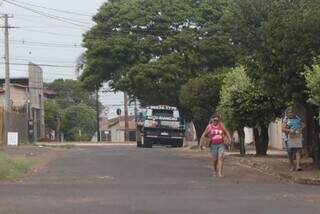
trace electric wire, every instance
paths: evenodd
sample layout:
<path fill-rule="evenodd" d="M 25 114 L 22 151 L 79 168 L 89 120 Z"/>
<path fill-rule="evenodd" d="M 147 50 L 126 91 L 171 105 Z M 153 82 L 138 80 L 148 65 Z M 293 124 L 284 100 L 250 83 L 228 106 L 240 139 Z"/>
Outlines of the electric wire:
<path fill-rule="evenodd" d="M 56 43 L 40 42 L 29 41 L 22 39 L 24 40 L 9 40 L 10 42 L 15 43 L 26 45 L 30 44 L 31 45 L 39 45 L 43 46 L 42 45 L 46 47 L 48 46 L 49 48 L 49 46 L 56 47 L 75 47 L 73 48 L 81 47 L 81 45 L 79 44 L 68 44 Z M 4 39 L 0 39 L 0 41 L 4 41 Z"/>
<path fill-rule="evenodd" d="M 88 23 L 86 23 L 64 17 L 54 15 L 50 14 L 40 11 L 24 6 L 8 0 L 2 0 L 7 3 L 15 6 L 32 12 L 46 17 L 49 18 L 62 22 L 63 22 L 80 27 L 88 28 L 89 26 L 83 24 L 86 24 L 91 25 Z"/>
<path fill-rule="evenodd" d="M 48 18 L 59 19 L 70 21 L 74 23 L 77 23 L 90 25 L 90 23 L 82 21 L 79 21 L 79 19 L 73 19 L 56 15 L 44 12 L 42 10 L 38 10 L 22 5 L 18 3 L 12 2 L 12 0 L 2 0 L 5 2 L 9 4 L 14 5 L 16 6 L 40 15 L 48 17 Z"/>
<path fill-rule="evenodd" d="M 73 63 L 73 64 L 77 62 L 75 61 L 71 61 L 55 60 L 41 60 L 40 64 L 41 63 L 45 63 L 43 62 L 48 63 L 48 62 L 51 63 Z M 33 59 L 18 57 L 11 57 L 9 58 L 17 61 L 37 61 L 41 59 Z"/>
<path fill-rule="evenodd" d="M 66 37 L 74 37 L 81 38 L 81 35 L 71 34 L 58 33 L 46 31 L 34 30 L 30 30 L 21 28 L 18 28 L 14 30 L 19 30 L 28 32 L 32 32 L 45 34 L 57 36 Z"/>
<path fill-rule="evenodd" d="M 85 17 L 92 17 L 91 15 L 77 12 L 64 10 L 52 8 L 38 5 L 34 4 L 21 1 L 13 0 L 11 0 L 11 1 L 27 5 L 40 8 L 44 9 L 58 12 L 63 13 L 71 14 Z"/>
<path fill-rule="evenodd" d="M 63 65 L 46 64 L 45 64 L 37 64 L 38 66 L 43 67 L 49 67 L 64 68 L 75 68 L 75 66 Z M 23 66 L 27 66 L 30 64 L 24 63 L 11 63 L 13 62 L 9 63 L 11 65 Z M 4 65 L 5 63 L 0 62 L 0 65 Z"/>

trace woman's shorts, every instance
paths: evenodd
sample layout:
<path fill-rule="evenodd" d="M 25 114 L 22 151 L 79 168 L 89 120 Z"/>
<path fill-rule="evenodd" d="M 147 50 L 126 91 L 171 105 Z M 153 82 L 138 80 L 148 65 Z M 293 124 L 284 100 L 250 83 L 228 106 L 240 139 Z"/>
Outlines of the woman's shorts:
<path fill-rule="evenodd" d="M 296 155 L 298 153 L 302 154 L 302 148 L 287 148 L 288 155 L 291 156 Z"/>
<path fill-rule="evenodd" d="M 211 144 L 210 149 L 210 153 L 214 156 L 220 156 L 224 155 L 224 152 L 225 148 L 224 144 Z"/>

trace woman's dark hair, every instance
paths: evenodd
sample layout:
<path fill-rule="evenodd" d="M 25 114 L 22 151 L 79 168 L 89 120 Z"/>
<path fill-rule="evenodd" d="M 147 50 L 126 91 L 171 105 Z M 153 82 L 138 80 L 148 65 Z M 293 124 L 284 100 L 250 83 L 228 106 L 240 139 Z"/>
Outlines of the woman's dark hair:
<path fill-rule="evenodd" d="M 211 120 L 215 118 L 218 118 L 220 122 L 221 118 L 221 116 L 217 114 L 215 114 L 211 116 L 210 119 Z"/>

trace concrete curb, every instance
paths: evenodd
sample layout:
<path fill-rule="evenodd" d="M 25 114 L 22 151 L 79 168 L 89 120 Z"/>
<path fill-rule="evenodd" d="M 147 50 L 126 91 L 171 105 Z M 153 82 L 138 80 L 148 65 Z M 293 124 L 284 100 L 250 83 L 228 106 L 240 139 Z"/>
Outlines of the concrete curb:
<path fill-rule="evenodd" d="M 240 157 L 236 156 L 234 152 L 226 152 L 227 153 L 225 155 L 229 158 L 231 158 L 241 166 L 251 168 L 260 172 L 267 175 L 273 176 L 279 179 L 280 180 L 285 181 L 290 183 L 294 183 L 308 185 L 320 185 L 320 178 L 297 177 L 288 173 L 282 172 L 278 172 L 274 171 L 271 167 L 266 164 L 261 164 L 244 157 Z M 189 151 L 199 153 L 204 153 L 208 152 L 207 149 L 202 150 L 198 149 L 191 149 L 191 147 L 186 147 Z"/>
<path fill-rule="evenodd" d="M 265 174 L 269 175 L 274 176 L 281 180 L 285 180 L 291 182 L 291 183 L 295 183 L 307 185 L 320 185 L 320 179 L 316 178 L 296 177 L 288 173 L 282 172 L 275 172 L 272 168 L 265 164 L 261 164 L 250 160 L 239 157 L 234 157 L 236 156 L 229 155 L 228 157 L 238 161 L 239 164 L 242 165 L 249 167 L 258 171 Z"/>

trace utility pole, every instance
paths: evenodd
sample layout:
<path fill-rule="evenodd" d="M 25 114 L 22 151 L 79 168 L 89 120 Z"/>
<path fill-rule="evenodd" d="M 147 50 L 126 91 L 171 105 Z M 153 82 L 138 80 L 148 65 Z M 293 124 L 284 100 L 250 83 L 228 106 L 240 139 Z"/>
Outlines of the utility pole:
<path fill-rule="evenodd" d="M 7 111 L 10 111 L 11 109 L 10 96 L 10 70 L 9 51 L 9 28 L 15 28 L 9 26 L 8 21 L 9 18 L 13 18 L 13 16 L 9 16 L 8 14 L 4 14 L 2 17 L 4 18 L 4 27 L 1 28 L 4 28 L 5 35 L 5 101 L 4 106 Z"/>
<path fill-rule="evenodd" d="M 125 121 L 125 141 L 126 143 L 129 139 L 129 135 L 128 137 L 129 133 L 128 130 L 129 125 L 128 116 L 128 96 L 127 92 L 124 92 L 124 105 Z"/>
<path fill-rule="evenodd" d="M 96 93 L 96 110 L 97 116 L 96 114 L 97 124 L 97 142 L 100 142 L 101 141 L 100 136 L 100 110 L 99 106 L 100 108 L 99 103 L 99 89 L 97 86 Z"/>

